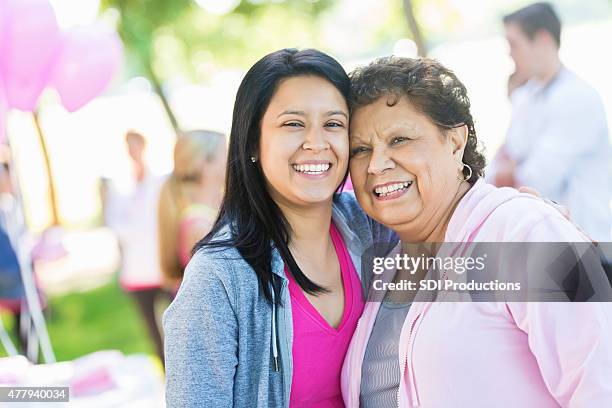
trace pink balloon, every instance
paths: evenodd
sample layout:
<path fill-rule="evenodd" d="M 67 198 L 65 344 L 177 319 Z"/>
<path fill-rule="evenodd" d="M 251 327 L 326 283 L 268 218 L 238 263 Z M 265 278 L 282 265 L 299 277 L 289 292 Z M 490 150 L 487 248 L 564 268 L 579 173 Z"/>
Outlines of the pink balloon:
<path fill-rule="evenodd" d="M 5 96 L 3 76 L 0 69 L 0 145 L 7 143 L 7 136 L 6 132 L 8 109 Z M 5 6 L 0 4 L 0 58 L 3 58 L 3 53 L 5 41 L 5 30 L 7 22 L 7 10 Z"/>
<path fill-rule="evenodd" d="M 2 82 L 0 79 L 0 145 L 6 143 L 7 139 L 6 131 L 7 121 L 8 107 L 4 95 L 4 91 L 2 88 Z"/>
<path fill-rule="evenodd" d="M 0 3 L 0 57 L 4 58 L 4 52 L 6 40 L 5 40 L 7 28 L 8 20 L 8 9 L 5 3 Z M 2 80 L 2 72 L 0 72 L 0 83 Z"/>
<path fill-rule="evenodd" d="M 47 82 L 54 65 L 60 38 L 59 30 L 53 8 L 47 0 L 0 0 L 0 7 L 3 20 L 0 35 L 0 75 L 4 80 L 6 100 L 9 106 L 23 110 L 30 111 L 35 109 L 37 101 Z"/>
<path fill-rule="evenodd" d="M 121 66 L 123 51 L 121 42 L 117 34 L 107 31 L 103 26 L 97 26 L 73 28 L 63 33 L 61 50 L 59 54 L 59 59 L 51 78 L 50 85 L 56 89 L 65 108 L 71 112 L 79 109 L 101 93 Z"/>

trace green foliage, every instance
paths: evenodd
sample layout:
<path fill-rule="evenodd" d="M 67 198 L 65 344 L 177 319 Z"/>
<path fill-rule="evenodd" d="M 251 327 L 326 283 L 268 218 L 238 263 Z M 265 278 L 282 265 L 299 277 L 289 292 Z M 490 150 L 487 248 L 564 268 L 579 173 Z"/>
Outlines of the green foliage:
<path fill-rule="evenodd" d="M 296 11 L 300 13 L 307 14 L 315 16 L 324 11 L 333 4 L 333 0 L 254 0 L 242 0 L 233 12 L 236 13 L 246 15 L 250 15 L 256 12 L 259 12 L 270 6 L 280 6 L 284 8 L 288 8 Z"/>
<path fill-rule="evenodd" d="M 406 22 L 405 13 L 403 9 L 403 5 L 401 0 L 387 0 L 390 6 L 388 12 L 386 24 L 381 24 L 373 34 L 373 43 L 378 45 L 383 44 L 394 44 L 399 38 L 411 38 L 412 36 Z M 419 0 L 414 2 L 415 3 L 420 4 Z M 415 10 L 418 17 L 418 9 Z"/>
<path fill-rule="evenodd" d="M 84 293 L 75 293 L 57 298 L 51 299 L 47 318 L 49 333 L 58 361 L 73 359 L 88 353 L 103 349 L 117 349 L 127 354 L 142 352 L 153 354 L 152 342 L 148 337 L 145 325 L 137 309 L 135 302 L 114 282 L 100 288 Z"/>
<path fill-rule="evenodd" d="M 170 24 L 183 14 L 189 11 L 193 6 L 193 0 L 102 0 L 101 5 L 102 9 L 112 8 L 116 9 L 120 14 L 120 20 L 118 30 L 121 37 L 128 49 L 141 53 L 141 55 L 148 55 L 151 49 L 152 40 L 156 30 Z"/>
<path fill-rule="evenodd" d="M 148 336 L 144 322 L 138 312 L 135 302 L 125 293 L 121 290 L 115 281 L 102 287 L 83 293 L 74 293 L 50 299 L 45 312 L 48 330 L 52 345 L 58 361 L 71 360 L 95 351 L 107 349 L 117 349 L 126 354 L 137 353 L 154 354 L 153 345 Z M 5 327 L 10 327 L 15 323 L 5 315 Z M 0 357 L 6 355 L 0 346 Z"/>
<path fill-rule="evenodd" d="M 264 54 L 273 50 L 285 47 L 295 47 L 314 46 L 319 43 L 318 36 L 318 22 L 315 16 L 303 12 L 299 9 L 289 9 L 281 4 L 271 4 L 263 8 L 255 9 L 248 14 L 236 12 L 221 16 L 213 16 L 201 10 L 196 11 L 184 16 L 173 29 L 173 33 L 178 40 L 185 45 L 185 50 L 192 59 L 192 65 L 196 69 L 204 63 L 227 66 L 244 66 L 249 65 Z"/>
<path fill-rule="evenodd" d="M 289 46 L 315 46 L 318 42 L 318 16 L 333 4 L 333 0 L 242 0 L 232 12 L 224 15 L 215 15 L 207 12 L 193 0 L 101 0 L 102 9 L 114 8 L 121 14 L 118 30 L 129 53 L 128 60 L 134 62 L 135 70 L 150 76 L 150 65 L 162 80 L 176 76 L 185 76 L 195 80 L 204 80 L 213 66 L 245 66 L 268 51 Z"/>

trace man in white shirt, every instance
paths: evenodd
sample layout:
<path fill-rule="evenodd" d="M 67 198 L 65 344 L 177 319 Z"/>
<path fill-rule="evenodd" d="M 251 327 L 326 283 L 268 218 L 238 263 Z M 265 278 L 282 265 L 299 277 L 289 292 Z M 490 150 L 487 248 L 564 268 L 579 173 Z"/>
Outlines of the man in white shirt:
<path fill-rule="evenodd" d="M 603 242 L 610 241 L 612 222 L 610 211 L 610 146 L 605 111 L 598 92 L 564 67 L 559 58 L 561 24 L 553 8 L 547 3 L 535 3 L 504 17 L 506 37 L 510 45 L 510 53 L 516 65 L 516 71 L 509 79 L 509 92 L 513 109 L 511 122 L 505 141 L 487 171 L 487 179 L 495 185 L 515 187 L 525 185 L 536 188 L 542 195 L 569 207 L 573 221 L 594 239 Z"/>

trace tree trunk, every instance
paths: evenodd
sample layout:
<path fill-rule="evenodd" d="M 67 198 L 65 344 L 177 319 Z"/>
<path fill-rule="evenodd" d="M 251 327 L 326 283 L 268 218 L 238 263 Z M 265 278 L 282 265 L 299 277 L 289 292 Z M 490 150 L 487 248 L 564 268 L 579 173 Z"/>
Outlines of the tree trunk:
<path fill-rule="evenodd" d="M 49 198 L 51 209 L 51 213 L 52 217 L 51 226 L 55 226 L 59 225 L 59 214 L 57 202 L 57 198 L 54 183 L 54 179 L 50 159 L 49 153 L 43 130 L 39 120 L 39 116 L 37 110 L 32 113 L 36 130 L 39 140 L 44 160 L 47 176 L 49 192 Z"/>
<path fill-rule="evenodd" d="M 177 135 L 181 132 L 175 115 L 163 91 L 162 85 L 160 79 L 154 71 L 151 61 L 149 57 L 141 56 L 142 61 L 141 61 L 146 71 L 146 74 L 151 81 L 153 88 L 156 93 L 160 98 L 163 106 L 174 130 Z"/>
<path fill-rule="evenodd" d="M 180 131 L 176 117 L 163 91 L 161 81 L 155 72 L 152 61 L 152 51 L 151 44 L 152 40 L 144 43 L 146 44 L 143 49 L 137 45 L 139 37 L 133 30 L 127 18 L 126 7 L 125 1 L 119 1 L 117 4 L 122 19 L 120 31 L 124 44 L 134 46 L 135 55 L 139 60 L 141 69 L 144 69 L 144 74 L 148 77 L 152 84 L 155 92 L 159 97 L 170 122 L 177 136 Z M 129 38 L 133 41 L 128 41 Z"/>
<path fill-rule="evenodd" d="M 427 55 L 427 51 L 423 36 L 416 19 L 414 11 L 414 6 L 412 0 L 403 0 L 403 6 L 408 25 L 412 34 L 414 40 L 417 46 L 417 51 L 419 56 L 424 57 Z"/>

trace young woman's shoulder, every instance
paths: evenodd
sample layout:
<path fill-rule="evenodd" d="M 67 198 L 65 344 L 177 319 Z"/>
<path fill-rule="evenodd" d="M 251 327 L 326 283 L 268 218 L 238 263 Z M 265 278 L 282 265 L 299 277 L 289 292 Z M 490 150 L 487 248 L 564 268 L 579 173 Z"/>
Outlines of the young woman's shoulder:
<path fill-rule="evenodd" d="M 183 281 L 176 298 L 188 297 L 195 301 L 223 297 L 234 307 L 237 297 L 243 297 L 246 292 L 257 297 L 258 289 L 258 282 L 255 274 L 236 248 L 228 245 L 216 247 L 212 246 L 202 246 L 192 256 L 185 269 Z M 213 238 L 213 242 L 229 238 L 229 228 L 224 228 Z M 181 292 L 185 292 L 184 296 Z"/>
<path fill-rule="evenodd" d="M 188 282 L 192 280 L 199 281 L 210 279 L 219 279 L 228 289 L 239 289 L 252 283 L 256 287 L 258 282 L 255 274 L 250 266 L 244 259 L 235 247 L 228 246 L 226 247 L 203 247 L 197 250 L 191 258 L 185 270 L 185 274 L 184 281 Z"/>
<path fill-rule="evenodd" d="M 373 235 L 372 226 L 373 220 L 370 219 L 360 207 L 353 192 L 351 191 L 337 194 L 334 196 L 332 217 L 335 224 L 346 238 L 351 235 L 356 235 L 363 244 L 367 246 L 371 245 Z"/>
<path fill-rule="evenodd" d="M 335 209 L 343 214 L 348 217 L 352 218 L 356 218 L 366 220 L 368 219 L 368 217 L 360 206 L 357 200 L 353 191 L 345 191 L 334 195 L 333 205 Z"/>
<path fill-rule="evenodd" d="M 232 394 L 233 379 L 237 364 L 238 328 L 254 313 L 248 313 L 256 302 L 257 290 L 257 280 L 235 248 L 229 247 L 213 248 L 204 246 L 196 252 L 187 265 L 182 283 L 175 298 L 164 313 L 163 322 L 165 335 L 166 365 L 166 386 L 169 406 L 219 406 L 225 404 Z"/>
<path fill-rule="evenodd" d="M 363 211 L 356 198 L 354 192 L 348 191 L 334 195 L 333 214 L 334 221 L 341 231 L 344 229 L 350 230 L 360 238 L 363 243 L 367 243 L 368 248 L 374 244 L 379 244 L 384 243 L 385 248 L 390 249 L 394 247 L 398 240 L 397 235 L 391 230 L 372 219 Z"/>

